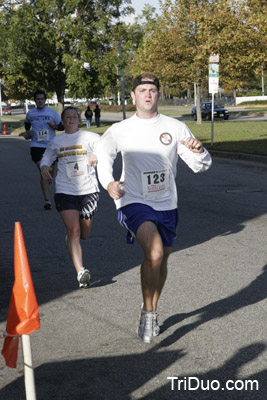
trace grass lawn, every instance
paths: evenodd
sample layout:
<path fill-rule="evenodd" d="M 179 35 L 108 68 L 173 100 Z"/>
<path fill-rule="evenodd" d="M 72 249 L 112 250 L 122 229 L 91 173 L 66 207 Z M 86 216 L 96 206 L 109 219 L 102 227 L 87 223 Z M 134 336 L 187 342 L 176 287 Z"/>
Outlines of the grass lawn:
<path fill-rule="evenodd" d="M 201 140 L 207 149 L 218 151 L 233 152 L 252 154 L 256 155 L 267 156 L 267 121 L 248 121 L 244 122 L 236 121 L 219 121 L 214 121 L 213 142 L 213 146 L 211 146 L 211 121 L 206 121 L 199 125 L 194 121 L 186 121 L 186 124 L 195 136 L 200 140 Z M 111 124 L 105 123 L 99 128 L 93 126 L 90 130 L 102 135 Z"/>
<path fill-rule="evenodd" d="M 214 125 L 213 146 L 211 146 L 211 121 L 204 121 L 199 126 L 194 120 L 189 120 L 184 122 L 197 138 L 202 141 L 207 149 L 218 151 L 235 152 L 266 156 L 267 156 L 267 121 L 233 121 L 215 120 Z M 6 125 L 9 133 L 16 135 L 24 131 L 24 119 L 19 119 L 16 121 L 12 116 L 8 118 L 5 118 L 5 122 L 2 119 L 2 129 L 4 122 Z M 160 112 L 170 116 L 177 117 L 191 113 L 191 107 L 180 107 L 166 106 L 164 107 L 159 107 Z M 105 122 L 101 122 L 101 125 L 98 129 L 94 124 L 90 130 L 100 134 L 103 134 L 111 125 L 111 123 Z M 80 129 L 87 129 L 85 122 L 80 125 Z M 104 112 L 102 115 L 104 121 Z"/>
<path fill-rule="evenodd" d="M 192 121 L 188 121 L 187 125 L 195 136 L 205 144 L 205 148 L 220 151 L 245 153 L 250 154 L 267 156 L 267 121 L 247 121 L 243 122 L 239 121 L 214 121 L 213 146 L 211 146 L 211 122 L 203 122 L 199 125 Z"/>

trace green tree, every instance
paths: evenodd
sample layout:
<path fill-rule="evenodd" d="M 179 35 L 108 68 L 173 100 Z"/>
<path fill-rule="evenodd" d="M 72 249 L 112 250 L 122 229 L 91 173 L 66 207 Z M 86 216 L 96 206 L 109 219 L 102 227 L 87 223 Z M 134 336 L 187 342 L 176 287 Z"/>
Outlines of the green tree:
<path fill-rule="evenodd" d="M 171 87 L 178 92 L 191 86 L 195 81 L 197 90 L 197 106 L 198 122 L 201 122 L 200 105 L 201 88 L 208 87 L 208 70 L 209 56 L 211 52 L 220 53 L 220 81 L 228 90 L 240 87 L 247 78 L 251 77 L 262 61 L 260 57 L 267 53 L 264 40 L 260 39 L 262 28 L 261 24 L 263 21 L 260 8 L 254 5 L 259 4 L 260 0 L 242 0 L 233 2 L 229 0 L 204 0 L 200 2 L 196 0 L 166 0 L 162 5 L 162 14 L 157 23 L 150 32 L 145 35 L 142 45 L 138 50 L 135 59 L 135 68 L 137 73 L 145 70 L 153 71 L 161 80 L 163 87 Z M 249 3 L 253 4 L 254 8 Z"/>
<path fill-rule="evenodd" d="M 4 44 L 0 48 L 1 70 L 9 96 L 13 98 L 22 100 L 31 97 L 36 87 L 42 87 L 49 93 L 56 93 L 59 104 L 63 105 L 65 91 L 68 87 L 70 95 L 80 97 L 89 97 L 102 94 L 107 84 L 116 81 L 118 75 L 114 69 L 114 51 L 111 41 L 111 36 L 118 7 L 129 2 L 129 0 L 98 1 L 94 0 L 48 0 L 44 2 L 40 0 L 31 0 L 27 2 L 17 3 L 15 8 L 11 3 L 4 7 L 5 3 L 1 0 L 2 9 L 0 29 L 4 39 Z M 130 8 L 126 6 L 123 12 L 131 12 Z"/>

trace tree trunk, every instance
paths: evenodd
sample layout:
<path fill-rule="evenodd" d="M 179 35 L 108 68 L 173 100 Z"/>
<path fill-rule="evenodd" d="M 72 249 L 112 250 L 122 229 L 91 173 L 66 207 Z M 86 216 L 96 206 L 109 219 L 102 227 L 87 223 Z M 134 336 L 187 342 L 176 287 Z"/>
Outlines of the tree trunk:
<path fill-rule="evenodd" d="M 237 90 L 235 88 L 233 91 L 234 103 L 235 107 L 236 105 Z"/>
<path fill-rule="evenodd" d="M 61 74 L 61 75 L 60 79 L 58 79 L 55 90 L 56 92 L 58 103 L 58 112 L 60 116 L 62 112 L 64 107 L 65 85 L 65 81 L 66 79 L 65 74 Z"/>
<path fill-rule="evenodd" d="M 201 83 L 197 82 L 199 83 L 196 83 L 196 106 L 197 120 L 197 124 L 201 124 L 202 122 L 202 118 L 200 106 L 201 89 Z"/>

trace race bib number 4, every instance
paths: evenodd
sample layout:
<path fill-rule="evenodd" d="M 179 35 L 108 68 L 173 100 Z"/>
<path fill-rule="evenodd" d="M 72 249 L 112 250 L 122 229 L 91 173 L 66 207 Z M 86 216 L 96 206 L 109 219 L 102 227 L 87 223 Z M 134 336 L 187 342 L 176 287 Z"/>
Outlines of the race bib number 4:
<path fill-rule="evenodd" d="M 49 130 L 47 129 L 43 129 L 45 130 L 38 130 L 37 133 L 37 138 L 38 142 L 45 141 L 49 141 Z"/>
<path fill-rule="evenodd" d="M 158 171 L 144 172 L 142 174 L 142 180 L 143 196 L 145 200 L 153 200 L 168 196 L 169 194 L 169 170 L 167 169 L 165 170 Z"/>
<path fill-rule="evenodd" d="M 76 181 L 84 178 L 87 173 L 87 164 L 86 160 L 80 160 L 78 161 L 70 161 L 66 163 L 66 170 L 68 178 L 71 181 Z"/>

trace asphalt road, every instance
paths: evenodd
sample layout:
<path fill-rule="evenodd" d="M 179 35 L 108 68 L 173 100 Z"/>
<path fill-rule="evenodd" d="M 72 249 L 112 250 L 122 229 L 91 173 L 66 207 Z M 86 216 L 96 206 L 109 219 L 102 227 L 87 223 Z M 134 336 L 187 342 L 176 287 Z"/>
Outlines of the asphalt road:
<path fill-rule="evenodd" d="M 4 332 L 13 281 L 14 221 L 21 223 L 41 317 L 41 329 L 31 335 L 37 400 L 134 400 L 249 399 L 265 400 L 267 391 L 267 342 L 266 335 L 267 257 L 266 246 L 267 214 L 267 165 L 248 162 L 215 159 L 212 168 L 204 174 L 193 174 L 181 160 L 178 164 L 179 215 L 180 219 L 177 238 L 170 258 L 168 279 L 159 306 L 161 333 L 150 346 L 137 339 L 136 331 L 141 300 L 139 276 L 142 257 L 138 244 L 127 246 L 124 232 L 117 222 L 115 208 L 105 191 L 101 191 L 99 210 L 95 219 L 91 238 L 83 244 L 84 259 L 92 274 L 92 286 L 87 290 L 78 290 L 75 272 L 67 253 L 64 241 L 65 231 L 61 220 L 54 207 L 51 211 L 44 211 L 37 169 L 30 159 L 28 143 L 22 138 L 0 136 L 1 195 L 0 200 L 0 261 L 1 284 L 0 299 L 0 330 Z M 0 400 L 25 400 L 22 357 L 20 351 L 17 369 L 6 368 L 1 355 L 0 370 Z M 121 165 L 118 161 L 116 168 L 118 174 Z"/>

